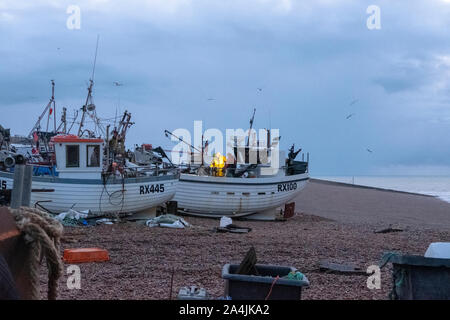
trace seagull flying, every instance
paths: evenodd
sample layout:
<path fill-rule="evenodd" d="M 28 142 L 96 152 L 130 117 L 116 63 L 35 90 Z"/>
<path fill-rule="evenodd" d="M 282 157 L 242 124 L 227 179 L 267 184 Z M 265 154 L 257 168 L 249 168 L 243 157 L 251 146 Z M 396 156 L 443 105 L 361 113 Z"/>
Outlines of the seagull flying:
<path fill-rule="evenodd" d="M 371 153 L 373 153 L 373 151 L 367 148 L 366 150 Z"/>
<path fill-rule="evenodd" d="M 351 113 L 353 114 L 349 114 L 346 118 L 347 120 L 351 118 L 351 117 L 355 115 L 355 113 Z"/>
<path fill-rule="evenodd" d="M 116 86 L 123 86 L 123 84 L 116 81 L 115 81 L 112 83 Z"/>

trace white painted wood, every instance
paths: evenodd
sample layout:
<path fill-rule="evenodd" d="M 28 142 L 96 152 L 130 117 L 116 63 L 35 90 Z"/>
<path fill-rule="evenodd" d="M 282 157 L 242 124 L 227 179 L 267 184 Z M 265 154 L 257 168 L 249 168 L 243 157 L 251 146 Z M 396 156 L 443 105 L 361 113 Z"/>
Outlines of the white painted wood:
<path fill-rule="evenodd" d="M 59 173 L 59 177 L 63 178 L 88 179 L 98 179 L 102 171 L 103 155 L 103 143 L 95 142 L 58 142 L 54 144 L 57 168 L 57 170 Z M 69 146 L 79 146 L 79 167 L 66 167 L 66 148 Z M 88 161 L 87 148 L 89 146 L 98 146 L 100 149 L 98 162 L 100 165 L 96 167 L 89 167 L 87 161 Z M 97 139 L 91 139 L 94 141 Z"/>
<path fill-rule="evenodd" d="M 128 212 L 132 213 L 152 208 L 172 199 L 176 191 L 178 180 L 172 175 L 166 177 L 166 179 L 159 177 L 157 181 L 147 178 L 129 179 L 130 181 L 137 180 L 133 183 L 124 183 L 124 190 L 121 183 L 113 183 L 109 180 L 105 187 L 100 179 L 87 181 L 86 179 L 71 179 L 67 182 L 68 179 L 33 177 L 32 189 L 54 189 L 54 192 L 32 192 L 31 197 L 31 206 L 34 207 L 35 203 L 39 201 L 52 201 L 50 202 L 41 202 L 42 206 L 54 213 L 64 212 L 73 207 L 74 210 L 90 210 L 94 213 L 121 212 Z M 141 194 L 141 187 L 148 185 L 164 184 L 164 192 L 157 192 Z M 0 172 L 0 187 L 5 180 L 7 189 L 12 188 L 13 182 L 13 173 Z"/>
<path fill-rule="evenodd" d="M 285 204 L 294 198 L 305 186 L 309 178 L 308 173 L 296 175 L 252 178 L 244 178 L 222 177 L 200 176 L 189 174 L 181 174 L 178 190 L 174 198 L 178 203 L 178 207 L 184 209 L 187 214 L 211 216 L 220 216 L 224 215 L 233 216 L 242 216 L 275 208 Z M 284 189 L 284 185 L 291 186 L 291 188 Z M 281 184 L 281 190 L 278 189 Z"/>

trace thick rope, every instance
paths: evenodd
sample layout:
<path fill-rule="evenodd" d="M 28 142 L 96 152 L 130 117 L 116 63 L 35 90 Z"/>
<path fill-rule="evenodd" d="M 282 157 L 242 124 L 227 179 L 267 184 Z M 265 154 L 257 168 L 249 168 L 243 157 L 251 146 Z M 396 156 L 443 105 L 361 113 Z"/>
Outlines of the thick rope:
<path fill-rule="evenodd" d="M 48 270 L 48 291 L 47 295 L 49 300 L 55 300 L 57 296 L 57 292 L 58 280 L 62 274 L 63 267 L 59 252 L 60 246 L 60 239 L 63 231 L 63 227 L 60 222 L 53 218 L 49 214 L 34 208 L 22 207 L 18 209 L 11 209 L 12 214 L 14 215 L 17 226 L 24 236 L 25 242 L 30 245 L 29 268 L 31 287 L 31 299 L 40 299 L 40 284 L 39 277 L 40 265 L 43 257 L 45 257 Z"/>

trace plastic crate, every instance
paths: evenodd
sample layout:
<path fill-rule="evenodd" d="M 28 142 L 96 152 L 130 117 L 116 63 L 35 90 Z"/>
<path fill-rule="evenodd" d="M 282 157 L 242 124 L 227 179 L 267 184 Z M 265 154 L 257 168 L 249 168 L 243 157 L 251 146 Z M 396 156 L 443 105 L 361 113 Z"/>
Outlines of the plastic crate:
<path fill-rule="evenodd" d="M 236 264 L 226 264 L 222 270 L 222 278 L 226 280 L 225 289 L 225 296 L 229 296 L 234 300 L 264 300 L 268 295 L 276 277 L 277 276 L 281 277 L 274 284 L 268 300 L 300 300 L 302 288 L 309 286 L 309 282 L 305 275 L 304 280 L 291 280 L 282 278 L 290 273 L 298 270 L 292 267 L 268 265 L 255 265 L 256 269 L 259 274 L 258 276 L 250 275 L 245 275 L 235 274 L 239 266 Z"/>
<path fill-rule="evenodd" d="M 63 258 L 64 262 L 69 263 L 77 263 L 94 262 L 98 262 L 109 261 L 108 251 L 104 249 L 96 248 L 78 248 L 76 249 L 65 249 L 64 251 Z"/>
<path fill-rule="evenodd" d="M 388 257 L 387 262 L 393 263 L 393 289 L 390 296 L 391 299 L 408 300 L 450 300 L 450 259 L 428 258 L 420 256 L 408 255 L 401 255 L 395 254 Z"/>

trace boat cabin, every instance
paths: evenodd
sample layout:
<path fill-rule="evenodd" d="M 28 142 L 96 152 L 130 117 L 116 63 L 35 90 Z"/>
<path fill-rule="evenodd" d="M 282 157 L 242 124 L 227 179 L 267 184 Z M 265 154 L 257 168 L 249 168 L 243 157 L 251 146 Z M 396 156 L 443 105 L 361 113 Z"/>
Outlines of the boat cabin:
<path fill-rule="evenodd" d="M 104 140 L 97 138 L 89 138 L 79 137 L 75 135 L 56 135 L 51 140 L 54 144 L 57 169 L 60 178 L 93 179 L 98 179 L 101 177 L 103 158 L 103 152 Z"/>

